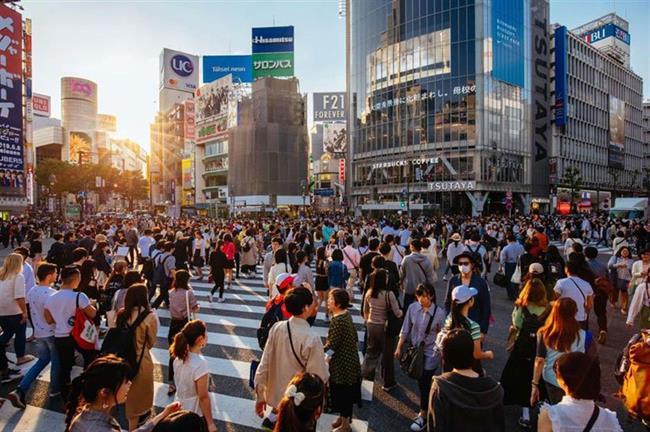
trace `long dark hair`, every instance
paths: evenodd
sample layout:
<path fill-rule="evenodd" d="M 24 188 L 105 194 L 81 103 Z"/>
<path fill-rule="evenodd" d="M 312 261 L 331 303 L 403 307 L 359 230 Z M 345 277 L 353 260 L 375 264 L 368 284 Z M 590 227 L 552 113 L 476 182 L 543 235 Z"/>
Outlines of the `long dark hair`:
<path fill-rule="evenodd" d="M 462 313 L 462 309 L 471 299 L 463 303 L 460 303 L 454 299 L 451 303 L 451 309 L 450 314 L 451 318 L 450 323 L 448 329 L 450 330 L 458 328 L 463 329 L 470 331 L 471 327 L 469 322 L 467 318 Z"/>
<path fill-rule="evenodd" d="M 148 311 L 150 307 L 148 299 L 148 291 L 146 285 L 143 283 L 137 283 L 128 288 L 125 297 L 124 307 L 118 312 L 117 321 L 118 326 L 126 324 L 131 315 L 133 310 L 142 308 Z"/>
<path fill-rule="evenodd" d="M 370 275 L 370 284 L 369 291 L 370 289 L 370 294 L 373 298 L 377 298 L 381 291 L 385 291 L 388 287 L 388 273 L 385 269 L 381 268 L 376 268 Z"/>
<path fill-rule="evenodd" d="M 66 432 L 70 431 L 70 424 L 78 412 L 83 398 L 83 402 L 95 402 L 100 391 L 105 388 L 110 390 L 114 399 L 120 387 L 127 381 L 130 374 L 130 367 L 125 361 L 114 355 L 108 355 L 96 359 L 91 363 L 84 372 L 72 381 L 70 394 L 66 406 L 66 416 L 65 420 L 66 428 Z"/>
<path fill-rule="evenodd" d="M 175 335 L 174 340 L 169 349 L 170 355 L 175 358 L 178 358 L 185 362 L 188 355 L 190 347 L 194 345 L 200 336 L 205 336 L 207 328 L 204 322 L 200 320 L 194 320 L 187 322 L 180 332 Z"/>
<path fill-rule="evenodd" d="M 142 283 L 143 281 L 140 272 L 136 270 L 129 270 L 124 277 L 123 286 L 123 288 L 128 288 L 132 286 L 137 283 Z"/>
<path fill-rule="evenodd" d="M 322 379 L 316 374 L 302 372 L 295 375 L 290 382 L 288 386 L 295 386 L 297 393 L 303 394 L 305 399 L 296 404 L 296 397 L 285 395 L 278 406 L 278 416 L 274 432 L 310 432 L 315 430 L 315 425 L 317 417 L 317 411 L 322 408 L 324 397 L 324 384 Z"/>

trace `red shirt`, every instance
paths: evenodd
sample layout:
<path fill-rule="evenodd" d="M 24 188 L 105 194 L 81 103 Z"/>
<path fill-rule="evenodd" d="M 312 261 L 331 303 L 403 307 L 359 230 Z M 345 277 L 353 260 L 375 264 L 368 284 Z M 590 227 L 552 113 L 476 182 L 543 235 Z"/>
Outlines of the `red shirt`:
<path fill-rule="evenodd" d="M 229 260 L 234 260 L 236 251 L 234 244 L 235 243 L 229 242 L 225 242 L 221 248 L 222 252 L 226 255 L 226 259 Z"/>
<path fill-rule="evenodd" d="M 283 294 L 279 294 L 272 299 L 267 302 L 265 310 L 268 311 L 271 307 L 274 304 L 278 304 L 282 302 L 281 311 L 284 319 L 289 319 L 292 315 L 286 310 L 286 306 L 283 302 L 284 302 L 284 296 Z"/>

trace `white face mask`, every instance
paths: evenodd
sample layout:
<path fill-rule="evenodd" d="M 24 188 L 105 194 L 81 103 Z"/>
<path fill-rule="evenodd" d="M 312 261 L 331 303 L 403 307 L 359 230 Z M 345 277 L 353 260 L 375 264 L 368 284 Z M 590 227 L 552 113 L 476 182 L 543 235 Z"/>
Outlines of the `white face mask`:
<path fill-rule="evenodd" d="M 471 269 L 469 265 L 463 265 L 461 266 L 460 267 L 460 271 L 465 274 L 469 273 Z"/>

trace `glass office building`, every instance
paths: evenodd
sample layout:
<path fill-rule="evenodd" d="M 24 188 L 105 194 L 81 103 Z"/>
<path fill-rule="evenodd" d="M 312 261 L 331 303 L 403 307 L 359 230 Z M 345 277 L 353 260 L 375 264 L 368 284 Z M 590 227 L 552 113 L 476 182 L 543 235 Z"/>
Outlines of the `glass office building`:
<path fill-rule="evenodd" d="M 536 180 L 548 166 L 547 150 L 551 137 L 544 129 L 551 126 L 547 90 L 535 92 L 536 79 L 548 83 L 548 35 L 546 30 L 548 3 L 542 0 L 360 0 L 347 3 L 348 66 L 347 70 L 350 142 L 348 187 L 351 206 L 365 212 L 381 212 L 406 209 L 429 214 L 455 212 L 464 214 L 513 210 L 527 212 L 535 198 L 548 202 L 548 186 L 543 181 L 536 187 Z M 536 98 L 545 98 L 543 109 L 536 110 Z"/>

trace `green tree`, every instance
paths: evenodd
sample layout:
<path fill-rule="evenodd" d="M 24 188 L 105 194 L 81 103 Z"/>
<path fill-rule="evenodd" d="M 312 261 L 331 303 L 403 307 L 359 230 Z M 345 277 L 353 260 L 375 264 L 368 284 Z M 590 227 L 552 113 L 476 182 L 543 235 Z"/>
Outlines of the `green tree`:
<path fill-rule="evenodd" d="M 140 171 L 123 171 L 120 175 L 117 181 L 118 189 L 118 193 L 127 199 L 129 210 L 133 210 L 133 205 L 135 201 L 144 200 L 148 198 L 148 183 Z"/>
<path fill-rule="evenodd" d="M 646 167 L 644 168 L 643 169 L 643 178 L 642 182 L 646 197 L 650 197 L 650 167 Z"/>
<path fill-rule="evenodd" d="M 612 189 L 612 202 L 617 194 L 621 187 L 621 178 L 622 170 L 614 168 L 609 168 L 608 173 L 610 177 L 610 182 Z"/>
<path fill-rule="evenodd" d="M 627 189 L 631 192 L 634 192 L 636 189 L 638 179 L 641 173 L 639 170 L 635 169 L 630 173 L 627 185 Z"/>
<path fill-rule="evenodd" d="M 573 166 L 569 166 L 565 168 L 563 178 L 563 183 L 570 188 L 570 195 L 571 209 L 574 213 L 577 211 L 575 202 L 575 198 L 576 192 L 582 188 L 583 184 L 583 179 L 580 172 L 579 168 Z"/>

